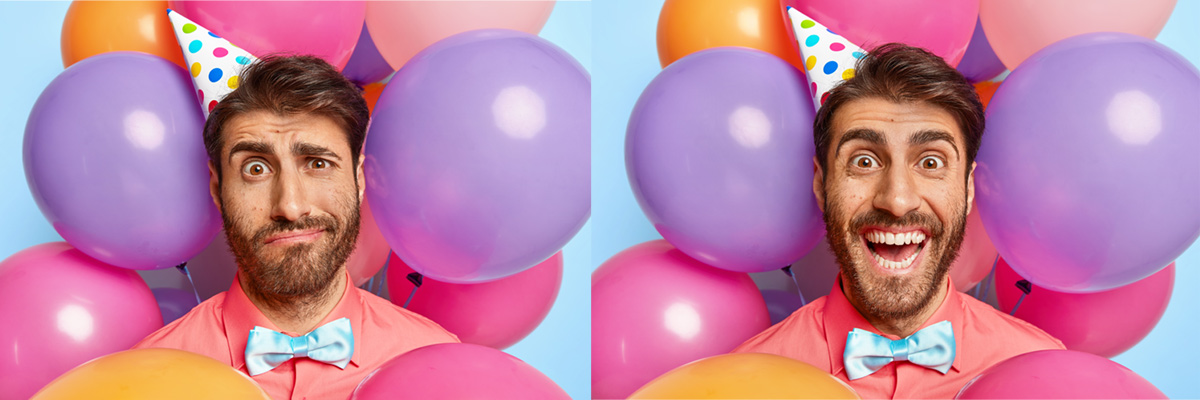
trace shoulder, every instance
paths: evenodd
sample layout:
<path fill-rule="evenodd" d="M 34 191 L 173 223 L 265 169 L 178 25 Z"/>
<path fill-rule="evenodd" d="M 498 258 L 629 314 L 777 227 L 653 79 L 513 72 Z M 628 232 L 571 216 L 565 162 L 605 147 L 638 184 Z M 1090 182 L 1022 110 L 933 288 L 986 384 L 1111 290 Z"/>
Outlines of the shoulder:
<path fill-rule="evenodd" d="M 373 331 L 388 332 L 392 334 L 399 333 L 407 342 L 411 342 L 412 348 L 420 347 L 425 345 L 451 342 L 456 343 L 460 342 L 456 335 L 451 333 L 435 322 L 425 317 L 396 305 L 363 289 L 353 288 L 358 291 L 362 301 L 364 324 L 371 326 Z"/>
<path fill-rule="evenodd" d="M 1051 349 L 1066 349 L 1061 341 L 1037 327 L 1025 321 L 1002 312 L 989 305 L 969 296 L 964 295 L 959 297 L 963 300 L 964 320 L 969 326 L 971 336 L 982 338 L 989 345 L 977 347 L 986 347 L 1000 361 L 1009 357 L 1033 351 Z"/>
<path fill-rule="evenodd" d="M 224 325 L 221 315 L 221 311 L 225 296 L 225 291 L 202 302 L 186 314 L 160 329 L 152 333 L 131 348 L 133 349 L 148 348 L 170 348 L 183 350 L 205 355 L 220 360 L 228 359 L 228 343 L 224 330 Z"/>
<path fill-rule="evenodd" d="M 783 320 L 746 341 L 731 352 L 735 353 L 750 352 L 776 354 L 801 359 L 799 353 L 812 349 L 826 349 L 825 343 L 823 317 L 827 297 L 821 297 L 800 308 Z"/>

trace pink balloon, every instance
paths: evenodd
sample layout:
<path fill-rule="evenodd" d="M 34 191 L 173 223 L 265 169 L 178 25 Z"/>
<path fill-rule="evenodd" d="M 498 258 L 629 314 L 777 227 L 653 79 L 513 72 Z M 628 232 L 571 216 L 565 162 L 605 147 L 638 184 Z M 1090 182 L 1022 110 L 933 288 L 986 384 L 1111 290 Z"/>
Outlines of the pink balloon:
<path fill-rule="evenodd" d="M 1069 350 L 1042 350 L 1015 356 L 992 366 L 968 383 L 957 395 L 955 399 L 1168 399 L 1165 395 L 1147 380 L 1122 365 L 1097 355 Z"/>
<path fill-rule="evenodd" d="M 769 327 L 770 320 L 763 298 L 747 274 L 714 268 L 689 257 L 662 239 L 635 245 L 605 261 L 592 275 L 592 397 L 597 398 L 625 398 L 654 378 L 674 368 L 699 359 L 728 352 L 754 335 Z"/>
<path fill-rule="evenodd" d="M 365 196 L 360 209 L 360 228 L 355 249 L 348 259 L 345 265 L 350 274 L 355 286 L 361 286 L 369 281 L 383 266 L 387 262 L 390 249 L 377 224 Z"/>
<path fill-rule="evenodd" d="M 568 394 L 544 374 L 513 356 L 492 348 L 473 344 L 457 343 L 446 343 L 427 346 L 410 351 L 387 361 L 360 383 L 351 396 L 351 400 L 400 399 L 478 399 L 501 398 L 524 399 L 569 399 Z"/>
<path fill-rule="evenodd" d="M 1004 0 L 1000 1 L 982 1 L 979 7 L 979 16 L 990 45 L 1002 62 L 1011 70 L 1034 53 L 1050 44 L 1069 37 L 1087 33 L 1108 31 L 1130 33 L 1153 40 L 1163 28 L 1175 6 L 1177 0 Z"/>
<path fill-rule="evenodd" d="M 1015 316 L 1033 324 L 1062 341 L 1068 349 L 1086 352 L 1111 358 L 1131 348 L 1148 335 L 1164 314 L 1171 296 L 1175 274 L 1175 264 L 1171 263 L 1168 267 L 1148 277 L 1128 285 L 1105 291 L 1090 293 L 1065 293 L 1035 286 L 1018 306 Z M 997 292 L 1001 312 L 1010 312 L 1022 293 L 1014 284 L 1022 279 L 1002 258 L 996 269 Z"/>
<path fill-rule="evenodd" d="M 228 40 L 234 45 L 242 48 L 259 57 L 281 52 L 316 55 L 339 69 L 346 65 L 358 41 L 364 19 L 365 4 L 361 1 L 182 1 L 172 0 L 168 5 L 178 13 Z"/>
<path fill-rule="evenodd" d="M 979 9 L 979 0 L 918 0 L 896 1 L 858 0 L 782 0 L 783 6 L 791 6 L 840 35 L 867 50 L 889 42 L 898 42 L 924 48 L 941 57 L 951 66 L 956 66 L 964 55 L 973 35 Z"/>
<path fill-rule="evenodd" d="M 487 28 L 499 28 L 516 30 L 536 35 L 545 24 L 554 6 L 555 1 L 367 1 L 366 23 L 376 47 L 392 67 L 399 69 L 419 51 L 440 40 L 458 33 Z"/>
<path fill-rule="evenodd" d="M 991 271 L 996 261 L 998 253 L 984 228 L 983 223 L 978 211 L 978 206 L 974 205 L 968 215 L 965 235 L 957 257 L 953 263 L 949 272 L 951 279 L 958 291 L 967 291 L 980 283 Z"/>
<path fill-rule="evenodd" d="M 65 242 L 55 242 L 34 246 L 19 252 L 0 262 L 0 345 L 0 393 L 7 398 L 28 398 L 56 377 L 91 359 L 131 347 L 147 335 L 162 327 L 163 322 L 155 297 L 136 272 L 108 265 L 89 257 Z"/>
<path fill-rule="evenodd" d="M 551 309 L 560 289 L 563 271 L 563 258 L 561 250 L 549 259 L 517 274 L 489 282 L 469 284 L 446 283 L 426 278 L 413 297 L 408 309 L 429 318 L 457 336 L 464 343 L 472 343 L 499 349 L 504 349 L 516 343 L 531 333 L 545 318 Z M 405 277 L 414 271 L 393 253 L 387 273 L 388 290 L 394 303 L 403 307 L 414 287 Z"/>

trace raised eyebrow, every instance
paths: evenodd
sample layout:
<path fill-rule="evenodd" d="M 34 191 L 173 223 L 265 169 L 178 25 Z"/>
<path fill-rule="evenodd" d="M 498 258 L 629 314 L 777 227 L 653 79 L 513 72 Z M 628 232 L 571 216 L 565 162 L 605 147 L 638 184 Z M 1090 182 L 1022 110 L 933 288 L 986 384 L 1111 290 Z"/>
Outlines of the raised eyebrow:
<path fill-rule="evenodd" d="M 960 157 L 957 147 L 951 134 L 945 131 L 939 130 L 924 130 L 913 133 L 909 138 L 909 145 L 914 147 L 937 141 L 944 141 L 948 143 L 955 152 L 956 157 Z"/>
<path fill-rule="evenodd" d="M 232 166 L 232 161 L 235 154 L 243 151 L 263 154 L 268 155 L 274 155 L 273 149 L 268 144 L 261 142 L 244 141 L 234 144 L 229 153 L 228 163 Z"/>
<path fill-rule="evenodd" d="M 876 145 L 886 145 L 888 140 L 879 132 L 866 128 L 857 128 L 846 132 L 839 140 L 835 152 L 835 158 L 840 154 L 840 150 L 843 144 L 853 140 L 863 140 Z"/>
<path fill-rule="evenodd" d="M 338 161 L 342 160 L 340 156 L 328 148 L 318 145 L 302 142 L 293 143 L 291 151 L 294 155 L 301 156 L 323 156 L 333 158 Z"/>

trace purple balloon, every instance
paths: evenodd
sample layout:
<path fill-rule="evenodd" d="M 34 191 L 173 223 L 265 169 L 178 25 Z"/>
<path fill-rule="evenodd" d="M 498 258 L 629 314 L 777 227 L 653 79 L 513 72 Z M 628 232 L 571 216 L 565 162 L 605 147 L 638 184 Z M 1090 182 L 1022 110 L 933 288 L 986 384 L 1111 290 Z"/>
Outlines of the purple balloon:
<path fill-rule="evenodd" d="M 152 292 L 134 271 L 111 266 L 89 257 L 66 243 L 56 242 L 37 245 L 21 251 L 0 262 L 0 328 L 0 387 L 0 398 L 27 399 L 56 377 L 89 360 L 111 353 L 128 349 L 147 335 L 162 327 L 163 323 Z"/>
<path fill-rule="evenodd" d="M 195 292 L 187 291 L 176 288 L 168 287 L 160 287 L 151 289 L 159 307 L 164 324 L 168 324 L 173 321 L 186 314 L 193 308 L 198 305 Z"/>
<path fill-rule="evenodd" d="M 802 258 L 822 238 L 824 225 L 812 188 L 814 148 L 812 130 L 814 112 L 804 76 L 790 64 L 770 54 L 756 50 L 730 47 L 704 50 L 682 58 L 664 69 L 644 90 L 630 117 L 626 142 L 626 163 L 629 179 L 643 211 L 663 237 L 685 253 L 709 265 L 738 272 L 760 272 L 783 268 Z"/>
<path fill-rule="evenodd" d="M 342 72 L 348 79 L 362 86 L 383 80 L 394 71 L 377 49 L 368 31 L 365 22 L 354 51 Z"/>
<path fill-rule="evenodd" d="M 1200 236 L 1200 159 L 1194 155 L 1200 144 L 1200 72 L 1180 55 L 1153 40 L 1122 33 L 1091 33 L 1062 40 L 1034 54 L 1008 76 L 991 101 L 988 110 L 988 127 L 978 156 L 976 202 L 988 234 L 999 253 L 1014 270 L 1038 286 L 1069 293 L 1098 292 L 1129 284 L 1150 276 L 1172 262 Z"/>
<path fill-rule="evenodd" d="M 27 123 L 24 142 L 24 164 L 27 181 L 41 211 L 57 232 L 77 249 L 105 263 L 132 269 L 161 269 L 181 264 L 204 248 L 220 228 L 221 220 L 209 192 L 208 160 L 200 133 L 204 123 L 190 77 L 181 67 L 161 58 L 137 52 L 111 52 L 91 57 L 69 67 L 48 85 L 33 107 Z"/>
<path fill-rule="evenodd" d="M 366 193 L 381 232 L 395 253 L 416 271 L 443 282 L 462 283 L 489 281 L 518 273 L 552 256 L 582 227 L 590 213 L 590 78 L 580 65 L 564 51 L 537 36 L 510 30 L 478 30 L 455 35 L 427 47 L 397 72 L 380 96 L 365 145 Z"/>
<path fill-rule="evenodd" d="M 986 81 L 994 78 L 1005 71 L 1006 67 L 991 48 L 978 16 L 972 38 L 962 59 L 956 68 L 961 73 L 972 83 Z"/>

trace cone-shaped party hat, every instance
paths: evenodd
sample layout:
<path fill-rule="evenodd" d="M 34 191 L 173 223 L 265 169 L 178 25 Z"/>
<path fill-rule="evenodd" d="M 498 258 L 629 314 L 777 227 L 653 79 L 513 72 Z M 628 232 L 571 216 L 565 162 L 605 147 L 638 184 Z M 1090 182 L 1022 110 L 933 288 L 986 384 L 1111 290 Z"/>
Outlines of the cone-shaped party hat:
<path fill-rule="evenodd" d="M 863 49 L 792 7 L 787 8 L 806 69 L 806 74 L 815 106 L 818 110 L 823 103 L 828 92 L 839 83 L 854 76 L 856 61 L 867 53 Z"/>
<path fill-rule="evenodd" d="M 181 47 L 191 75 L 205 119 L 221 99 L 237 88 L 241 71 L 246 66 L 257 60 L 254 56 L 172 10 L 168 10 L 168 15 L 173 25 L 173 29 Z"/>

